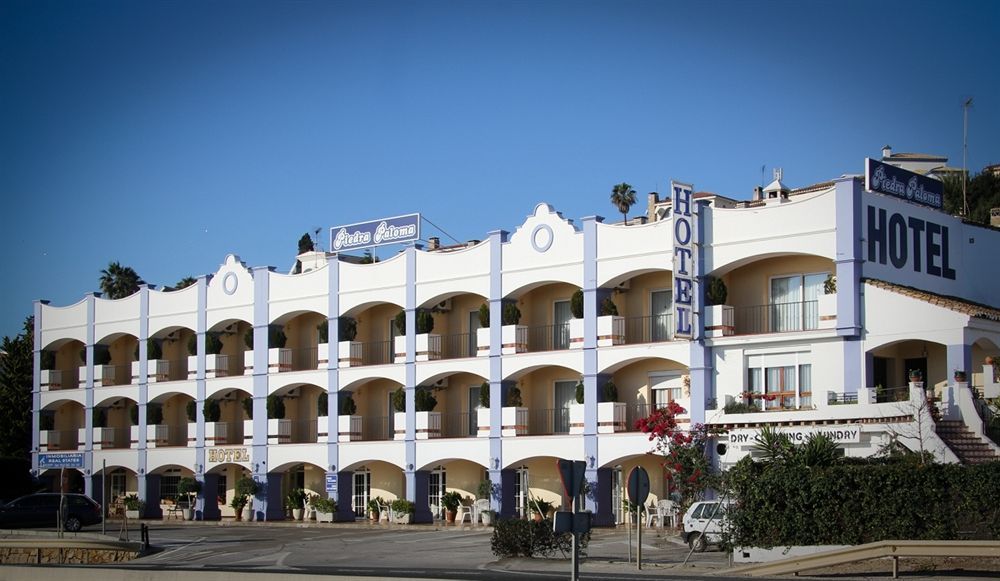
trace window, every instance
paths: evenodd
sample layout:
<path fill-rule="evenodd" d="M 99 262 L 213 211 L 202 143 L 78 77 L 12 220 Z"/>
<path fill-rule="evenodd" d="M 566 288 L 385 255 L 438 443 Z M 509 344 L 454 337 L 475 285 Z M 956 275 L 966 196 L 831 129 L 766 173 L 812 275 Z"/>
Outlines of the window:
<path fill-rule="evenodd" d="M 672 296 L 672 291 L 652 291 L 650 297 L 651 310 L 650 329 L 650 337 L 653 342 L 667 341 L 670 340 L 671 323 L 670 319 Z"/>
<path fill-rule="evenodd" d="M 683 377 L 679 371 L 663 372 L 650 374 L 649 379 L 649 384 L 651 388 L 653 397 L 653 402 L 656 408 L 660 408 L 665 406 L 671 401 L 678 401 L 684 396 L 683 391 Z"/>
<path fill-rule="evenodd" d="M 160 499 L 169 499 L 176 500 L 178 496 L 177 487 L 180 478 L 179 474 L 169 474 L 161 477 L 160 484 Z"/>
<path fill-rule="evenodd" d="M 443 509 L 441 502 L 441 497 L 446 491 L 446 471 L 442 466 L 438 466 L 429 474 L 428 483 L 428 503 L 431 507 L 432 512 L 435 512 L 434 517 L 439 519 L 442 513 Z"/>
<path fill-rule="evenodd" d="M 353 474 L 353 486 L 352 505 L 356 517 L 364 518 L 367 512 L 367 506 L 370 495 L 370 472 L 363 468 Z"/>
<path fill-rule="evenodd" d="M 568 349 L 570 341 L 569 322 L 572 317 L 570 305 L 570 301 L 555 301 L 554 306 L 553 345 L 552 350 L 561 350 Z"/>
<path fill-rule="evenodd" d="M 217 479 L 216 493 L 217 497 L 218 504 L 222 505 L 226 505 L 227 489 L 228 491 L 227 481 L 227 477 L 224 475 L 220 475 Z"/>
<path fill-rule="evenodd" d="M 554 388 L 553 433 L 569 433 L 570 429 L 570 406 L 576 403 L 576 386 L 578 381 L 572 380 L 567 381 L 555 381 Z"/>
<path fill-rule="evenodd" d="M 810 274 L 771 278 L 770 301 L 770 332 L 782 332 L 818 329 L 818 297 L 822 292 L 823 284 L 829 273 L 815 273 Z"/>
<path fill-rule="evenodd" d="M 812 406 L 811 354 L 807 352 L 800 353 L 773 353 L 757 355 L 748 355 L 747 360 L 747 379 L 743 401 L 759 409 L 768 410 L 796 409 Z"/>
<path fill-rule="evenodd" d="M 514 493 L 514 498 L 519 517 L 523 518 L 527 515 L 528 495 L 528 468 L 523 466 L 515 470 Z"/>
<path fill-rule="evenodd" d="M 124 495 L 126 491 L 126 473 L 122 470 L 118 470 L 110 473 L 110 493 L 109 495 L 110 499 L 116 499 Z"/>

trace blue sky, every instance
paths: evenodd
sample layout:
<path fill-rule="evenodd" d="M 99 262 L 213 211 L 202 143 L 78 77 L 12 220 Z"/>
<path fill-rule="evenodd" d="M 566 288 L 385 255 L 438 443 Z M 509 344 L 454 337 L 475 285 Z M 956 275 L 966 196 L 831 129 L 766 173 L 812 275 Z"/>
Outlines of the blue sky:
<path fill-rule="evenodd" d="M 478 238 L 497 228 L 514 230 L 538 201 L 547 201 L 571 219 L 595 214 L 620 219 L 608 201 L 612 185 L 627 180 L 640 194 L 634 213 L 641 212 L 646 195 L 675 179 L 743 200 L 761 180 L 761 166 L 784 168 L 784 181 L 794 188 L 862 170 L 863 157 L 880 155 L 881 147 L 941 154 L 962 165 L 962 99 L 976 98 L 970 115 L 969 168 L 1000 162 L 999 3 L 993 2 L 335 2 L 0 0 L 0 234 L 7 264 L 0 285 L 0 335 L 15 334 L 39 297 L 65 306 L 98 289 L 99 271 L 114 259 L 131 266 L 150 283 L 170 285 L 185 276 L 212 273 L 231 251 L 250 264 L 289 269 L 301 234 L 312 229 L 419 211 L 458 240 Z"/>

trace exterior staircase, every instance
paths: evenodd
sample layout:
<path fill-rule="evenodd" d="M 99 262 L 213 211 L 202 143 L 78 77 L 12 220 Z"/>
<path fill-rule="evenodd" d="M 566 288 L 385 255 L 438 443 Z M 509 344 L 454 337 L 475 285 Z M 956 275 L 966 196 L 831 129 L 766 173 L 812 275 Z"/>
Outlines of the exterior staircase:
<path fill-rule="evenodd" d="M 1000 460 L 1000 456 L 995 453 L 991 447 L 970 431 L 962 421 L 954 421 L 938 420 L 936 424 L 936 433 L 949 447 L 964 464 L 979 464 L 997 460 Z"/>

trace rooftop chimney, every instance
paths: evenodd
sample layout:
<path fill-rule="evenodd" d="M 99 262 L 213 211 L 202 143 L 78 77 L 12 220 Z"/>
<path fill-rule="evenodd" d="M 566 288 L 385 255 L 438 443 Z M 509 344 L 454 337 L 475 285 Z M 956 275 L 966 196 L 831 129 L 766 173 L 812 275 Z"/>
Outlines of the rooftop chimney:
<path fill-rule="evenodd" d="M 883 160 L 890 158 L 892 155 L 892 149 L 890 145 L 885 145 L 882 149 L 882 154 Z"/>
<path fill-rule="evenodd" d="M 428 250 L 437 250 L 440 246 L 440 241 L 439 237 L 428 237 Z"/>

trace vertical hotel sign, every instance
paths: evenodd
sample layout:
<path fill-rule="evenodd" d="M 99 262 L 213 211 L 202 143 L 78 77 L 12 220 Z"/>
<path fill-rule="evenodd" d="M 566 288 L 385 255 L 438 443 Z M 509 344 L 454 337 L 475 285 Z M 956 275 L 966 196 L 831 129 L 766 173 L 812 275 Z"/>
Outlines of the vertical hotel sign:
<path fill-rule="evenodd" d="M 671 181 L 673 256 L 673 278 L 674 282 L 673 305 L 673 331 L 676 338 L 693 339 L 693 309 L 696 290 L 694 233 L 696 225 L 694 212 L 692 212 L 692 185 Z"/>

